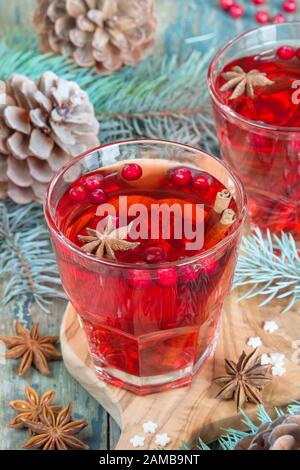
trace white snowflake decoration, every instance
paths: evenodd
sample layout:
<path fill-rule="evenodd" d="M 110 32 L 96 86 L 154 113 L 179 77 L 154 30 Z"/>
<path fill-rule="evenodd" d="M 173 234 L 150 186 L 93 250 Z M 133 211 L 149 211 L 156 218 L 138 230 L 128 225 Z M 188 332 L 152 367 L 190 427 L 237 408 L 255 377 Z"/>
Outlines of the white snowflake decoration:
<path fill-rule="evenodd" d="M 286 369 L 281 365 L 276 365 L 272 367 L 272 374 L 273 376 L 277 376 L 281 377 L 282 376 L 286 373 Z"/>
<path fill-rule="evenodd" d="M 171 440 L 167 433 L 162 433 L 164 434 L 157 434 L 155 438 L 155 444 L 160 445 L 158 446 L 164 447 L 169 443 L 170 443 Z"/>
<path fill-rule="evenodd" d="M 272 364 L 272 362 L 271 358 L 268 354 L 264 353 L 263 355 L 262 353 L 261 360 L 261 365 L 268 365 Z"/>
<path fill-rule="evenodd" d="M 274 352 L 269 354 L 266 353 L 262 354 L 261 359 L 261 364 L 264 365 L 272 365 L 272 369 L 271 369 L 273 377 L 274 376 L 283 376 L 286 372 L 286 370 L 284 366 L 285 359 L 285 355 L 282 353 L 278 352 Z"/>
<path fill-rule="evenodd" d="M 247 345 L 255 349 L 261 346 L 262 346 L 262 342 L 260 337 L 256 336 L 258 337 L 250 337 L 248 340 Z"/>
<path fill-rule="evenodd" d="M 137 435 L 134 436 L 134 437 L 130 439 L 130 443 L 131 443 L 133 447 L 143 447 L 145 443 L 145 437 Z"/>
<path fill-rule="evenodd" d="M 274 352 L 270 354 L 271 360 L 273 365 L 283 365 L 285 360 L 285 355 L 282 353 L 276 352 Z"/>
<path fill-rule="evenodd" d="M 151 421 L 148 421 L 143 424 L 143 429 L 146 434 L 155 434 L 156 430 L 157 430 L 158 426 L 155 422 Z"/>
<path fill-rule="evenodd" d="M 279 329 L 278 325 L 275 321 L 271 320 L 267 320 L 266 322 L 265 320 L 263 327 L 264 331 L 271 333 L 273 333 Z"/>

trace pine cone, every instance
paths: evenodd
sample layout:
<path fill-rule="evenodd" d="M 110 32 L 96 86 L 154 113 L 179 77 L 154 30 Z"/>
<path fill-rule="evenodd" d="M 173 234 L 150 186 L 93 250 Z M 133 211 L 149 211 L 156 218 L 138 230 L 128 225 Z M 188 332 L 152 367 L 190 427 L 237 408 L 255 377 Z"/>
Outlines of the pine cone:
<path fill-rule="evenodd" d="M 65 163 L 75 156 L 99 144 L 98 135 L 99 125 L 95 117 L 93 106 L 90 102 L 88 96 L 76 83 L 59 78 L 53 72 L 45 72 L 37 83 L 23 75 L 14 75 L 5 85 L 0 97 L 0 197 L 9 197 L 18 203 L 26 203 L 36 200 L 42 199 L 48 183 L 57 170 Z"/>
<path fill-rule="evenodd" d="M 248 436 L 239 441 L 234 450 L 300 450 L 300 415 L 285 415 L 270 423 L 263 424 L 254 436 Z"/>
<path fill-rule="evenodd" d="M 156 21 L 153 11 L 154 0 L 39 0 L 34 13 L 33 22 L 40 38 L 42 52 L 52 51 L 59 54 L 72 54 L 76 63 L 83 67 L 89 67 L 96 66 L 97 71 L 116 71 L 124 65 L 133 66 L 140 62 L 146 49 L 153 45 L 156 26 Z"/>

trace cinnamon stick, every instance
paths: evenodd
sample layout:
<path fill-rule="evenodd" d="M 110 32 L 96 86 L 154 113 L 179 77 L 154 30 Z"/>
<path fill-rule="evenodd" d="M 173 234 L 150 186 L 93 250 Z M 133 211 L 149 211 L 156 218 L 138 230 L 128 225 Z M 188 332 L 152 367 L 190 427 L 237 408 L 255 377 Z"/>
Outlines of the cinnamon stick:
<path fill-rule="evenodd" d="M 231 192 L 227 189 L 224 189 L 220 192 L 218 192 L 216 198 L 214 206 L 214 210 L 217 214 L 221 214 L 228 208 L 232 198 L 232 196 Z"/>
<path fill-rule="evenodd" d="M 205 237 L 205 241 L 204 248 L 208 249 L 215 245 L 224 238 L 227 232 L 231 225 L 235 222 L 236 218 L 236 212 L 231 209 L 225 209 L 222 214 L 221 219 L 212 227 L 208 231 Z"/>
<path fill-rule="evenodd" d="M 206 223 L 206 229 L 207 231 L 218 222 L 220 221 L 221 216 L 224 211 L 228 208 L 232 198 L 232 196 L 231 192 L 227 189 L 224 189 L 220 192 L 218 192 L 216 198 L 215 203 L 213 208 L 210 212 L 207 218 Z"/>

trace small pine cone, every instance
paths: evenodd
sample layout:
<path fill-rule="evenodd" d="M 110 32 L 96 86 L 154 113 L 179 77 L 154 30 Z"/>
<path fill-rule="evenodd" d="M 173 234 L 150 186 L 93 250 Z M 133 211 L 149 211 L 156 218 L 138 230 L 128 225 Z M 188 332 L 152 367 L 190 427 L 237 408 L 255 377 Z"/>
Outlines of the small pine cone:
<path fill-rule="evenodd" d="M 235 450 L 300 450 L 300 415 L 285 415 L 278 418 L 274 422 L 264 424 L 260 427 L 255 435 L 247 436 L 237 443 Z"/>
<path fill-rule="evenodd" d="M 126 65 L 133 66 L 140 62 L 146 49 L 153 45 L 156 26 L 156 19 L 153 12 L 154 0 L 39 0 L 33 16 L 33 24 L 40 38 L 41 52 L 47 52 L 51 51 L 58 54 L 72 54 L 75 61 L 80 67 L 95 67 L 100 72 L 117 70 Z"/>
<path fill-rule="evenodd" d="M 98 145 L 99 124 L 95 117 L 94 109 L 87 94 L 74 82 L 59 78 L 53 72 L 45 72 L 37 83 L 23 75 L 13 75 L 7 83 L 2 82 L 2 89 L 0 95 L 0 198 L 9 197 L 16 202 L 23 204 L 42 199 L 47 185 L 55 173 L 69 160 L 83 152 Z"/>

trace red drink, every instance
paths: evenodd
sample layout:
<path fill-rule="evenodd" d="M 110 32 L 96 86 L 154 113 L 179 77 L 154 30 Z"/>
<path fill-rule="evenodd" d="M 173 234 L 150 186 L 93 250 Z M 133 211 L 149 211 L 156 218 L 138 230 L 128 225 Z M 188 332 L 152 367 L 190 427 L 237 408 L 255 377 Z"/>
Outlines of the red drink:
<path fill-rule="evenodd" d="M 143 158 L 129 162 L 114 163 L 83 174 L 73 182 L 62 187 L 53 213 L 55 229 L 67 238 L 63 240 L 53 236 L 63 284 L 72 304 L 81 317 L 88 337 L 90 350 L 98 375 L 112 384 L 121 386 L 140 394 L 144 394 L 189 383 L 193 374 L 212 350 L 216 339 L 223 301 L 231 285 L 241 224 L 244 214 L 243 197 L 233 178 L 229 178 L 222 164 L 206 156 L 212 168 L 211 160 L 218 168 L 218 173 L 223 175 L 223 183 L 209 172 L 208 168 L 195 165 L 190 157 L 200 153 L 185 147 L 179 147 L 189 164 L 160 158 Z M 99 247 L 94 245 L 92 234 L 105 232 L 109 219 L 113 225 L 111 231 L 124 228 L 123 215 L 127 217 L 126 226 L 132 227 L 124 239 L 131 247 L 98 257 L 96 253 Z M 217 194 L 226 187 L 227 182 L 235 196 L 229 205 L 238 215 L 236 221 L 222 232 L 219 228 L 220 215 L 215 215 L 213 209 Z M 154 206 L 169 208 L 176 204 L 179 212 L 170 216 L 169 234 L 165 236 L 164 216 L 153 217 Z M 144 233 L 133 237 L 133 228 L 137 218 L 127 213 L 136 203 L 145 209 L 140 220 Z M 186 233 L 178 239 L 176 232 L 179 221 L 182 226 L 189 225 L 195 235 L 187 238 Z M 165 145 L 168 150 L 176 145 L 150 142 L 146 150 L 152 145 L 155 150 Z M 199 245 L 190 247 L 203 228 L 206 232 Z M 134 144 L 120 144 L 120 148 L 144 145 L 138 142 Z M 219 248 L 214 246 L 219 236 Z M 50 193 L 56 189 L 54 181 Z M 122 206 L 125 196 L 127 207 Z M 187 205 L 192 209 L 185 213 Z"/>
<path fill-rule="evenodd" d="M 264 230 L 268 228 L 274 232 L 288 231 L 292 233 L 296 238 L 300 238 L 300 108 L 299 104 L 300 70 L 300 57 L 292 36 L 295 31 L 292 24 L 271 25 L 242 35 L 223 49 L 214 60 L 211 66 L 209 78 L 222 153 L 225 159 L 238 173 L 245 185 L 249 198 L 249 214 L 252 222 L 258 225 Z M 240 84 L 228 88 L 229 77 L 227 72 L 238 71 L 248 73 L 254 70 L 261 77 L 268 79 L 253 86 L 252 93 L 246 87 L 239 96 L 232 95 Z M 290 31 L 291 43 L 288 47 L 282 45 L 280 35 L 286 39 Z"/>

